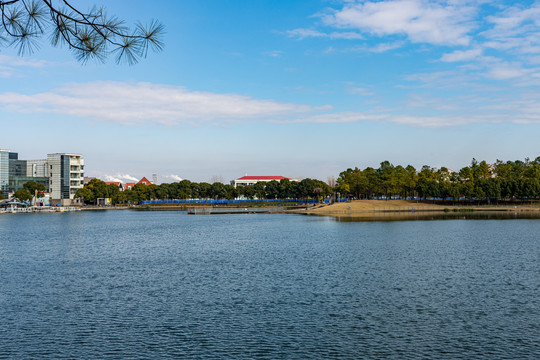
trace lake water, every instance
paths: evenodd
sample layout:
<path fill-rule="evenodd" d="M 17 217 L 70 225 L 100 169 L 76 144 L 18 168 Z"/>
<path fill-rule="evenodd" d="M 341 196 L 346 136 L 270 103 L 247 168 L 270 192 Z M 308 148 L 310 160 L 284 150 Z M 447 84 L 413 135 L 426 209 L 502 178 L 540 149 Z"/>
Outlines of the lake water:
<path fill-rule="evenodd" d="M 355 359 L 540 359 L 540 220 L 450 220 L 375 222 L 345 222 L 323 217 L 275 214 L 192 216 L 177 212 L 106 211 L 63 214 L 0 214 L 0 358 L 28 359 L 57 358 L 114 358 Z"/>

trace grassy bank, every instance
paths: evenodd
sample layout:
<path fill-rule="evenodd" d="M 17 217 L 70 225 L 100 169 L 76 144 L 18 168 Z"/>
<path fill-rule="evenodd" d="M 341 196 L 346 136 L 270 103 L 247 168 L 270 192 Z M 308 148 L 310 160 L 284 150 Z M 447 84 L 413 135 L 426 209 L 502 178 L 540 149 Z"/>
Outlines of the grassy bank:
<path fill-rule="evenodd" d="M 540 207 L 538 203 L 532 204 L 523 203 L 518 205 L 516 204 L 499 204 L 483 205 L 465 204 L 455 205 L 416 201 L 398 200 L 358 200 L 350 202 L 312 207 L 305 210 L 293 210 L 289 212 L 317 215 L 332 216 L 374 216 L 378 214 L 391 213 L 447 212 L 502 211 L 540 211 Z"/>

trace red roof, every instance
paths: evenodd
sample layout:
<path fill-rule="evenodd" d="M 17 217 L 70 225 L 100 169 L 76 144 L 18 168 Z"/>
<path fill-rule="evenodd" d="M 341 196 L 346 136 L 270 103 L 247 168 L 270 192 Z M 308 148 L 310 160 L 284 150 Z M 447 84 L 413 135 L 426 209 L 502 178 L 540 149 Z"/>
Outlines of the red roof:
<path fill-rule="evenodd" d="M 119 182 L 106 182 L 105 181 L 106 185 L 110 185 L 113 184 L 120 187 L 121 183 Z"/>
<path fill-rule="evenodd" d="M 287 179 L 291 180 L 289 178 L 281 176 L 245 176 L 238 179 L 237 178 L 237 182 L 239 180 L 251 181 L 250 180 L 254 181 L 259 180 L 270 181 L 274 180 L 278 181 L 283 179 Z"/>
<path fill-rule="evenodd" d="M 149 185 L 153 183 L 151 182 L 145 177 L 144 177 L 137 183 L 141 183 L 147 185 Z"/>
<path fill-rule="evenodd" d="M 126 183 L 126 188 L 128 189 L 132 189 L 134 187 L 135 183 Z"/>

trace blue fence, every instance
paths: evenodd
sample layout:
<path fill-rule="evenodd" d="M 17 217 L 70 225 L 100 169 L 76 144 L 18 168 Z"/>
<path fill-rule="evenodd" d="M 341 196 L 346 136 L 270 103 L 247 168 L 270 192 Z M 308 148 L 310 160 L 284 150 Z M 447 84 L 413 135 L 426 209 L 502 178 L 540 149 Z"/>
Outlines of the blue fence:
<path fill-rule="evenodd" d="M 319 203 L 317 199 L 275 199 L 253 200 L 226 200 L 204 199 L 188 199 L 184 200 L 148 200 L 139 202 L 140 205 L 159 204 L 208 204 L 217 205 L 259 203 L 290 203 L 313 204 Z M 397 197 L 389 197 L 387 198 L 374 198 L 371 200 L 396 200 L 400 199 L 405 200 L 434 200 L 438 201 L 443 200 L 454 200 L 453 198 L 441 198 L 429 197 L 425 199 L 414 197 L 399 198 Z M 507 198 L 497 197 L 491 197 L 490 200 L 517 200 L 516 197 Z M 341 198 L 340 199 L 332 200 L 334 202 L 346 202 L 352 199 Z M 472 199 L 465 199 L 465 197 L 461 197 L 455 200 L 486 200 L 486 198 Z M 535 199 L 540 199 L 537 195 L 536 197 L 528 197 L 520 198 L 521 200 L 528 199 L 530 200 Z M 324 204 L 329 204 L 331 200 L 329 199 L 324 199 Z"/>
<path fill-rule="evenodd" d="M 258 203 L 292 203 L 311 204 L 315 204 L 319 202 L 317 199 L 275 199 L 253 200 L 225 200 L 203 199 L 188 199 L 186 200 L 148 200 L 139 202 L 140 205 L 159 204 L 212 204 L 217 205 L 224 204 L 235 204 Z M 335 202 L 343 202 L 348 201 L 345 199 L 340 199 Z M 331 201 L 325 198 L 324 203 L 328 203 Z"/>

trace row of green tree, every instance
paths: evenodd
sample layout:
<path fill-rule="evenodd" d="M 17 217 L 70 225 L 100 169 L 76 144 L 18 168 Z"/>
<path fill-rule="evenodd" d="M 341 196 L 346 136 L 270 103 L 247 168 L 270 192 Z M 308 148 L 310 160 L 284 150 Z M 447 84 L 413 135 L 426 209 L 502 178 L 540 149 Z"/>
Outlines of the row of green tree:
<path fill-rule="evenodd" d="M 505 162 L 498 160 L 491 165 L 483 161 L 472 160 L 471 164 L 457 171 L 452 171 L 445 167 L 435 168 L 424 166 L 418 171 L 411 165 L 404 167 L 400 165 L 396 166 L 387 161 L 382 162 L 377 169 L 368 167 L 363 170 L 350 168 L 340 173 L 334 191 L 344 196 L 352 196 L 357 199 L 390 198 L 449 198 L 456 199 L 463 197 L 469 199 L 502 198 L 527 198 L 540 196 L 540 156 L 534 160 L 516 161 L 509 161 Z"/>
<path fill-rule="evenodd" d="M 332 194 L 332 188 L 323 181 L 312 179 L 304 179 L 298 182 L 285 179 L 279 181 L 259 182 L 252 185 L 240 186 L 236 187 L 218 182 L 211 184 L 204 182 L 199 183 L 183 180 L 179 182 L 147 185 L 137 184 L 130 190 L 120 191 L 117 185 L 106 183 L 98 179 L 93 179 L 75 194 L 75 198 L 82 198 L 86 204 L 96 203 L 98 198 L 111 198 L 114 204 L 123 203 L 135 203 L 145 200 L 159 199 L 163 200 L 174 199 L 211 199 L 216 200 L 241 198 L 250 199 L 296 199 L 325 197 Z"/>
<path fill-rule="evenodd" d="M 504 197 L 528 198 L 540 196 L 540 156 L 531 162 L 529 159 L 505 162 L 498 160 L 492 166 L 485 161 L 472 160 L 471 164 L 457 171 L 453 171 L 445 167 L 435 168 L 425 165 L 419 171 L 410 165 L 404 167 L 400 165 L 395 166 L 386 160 L 377 168 L 368 167 L 363 170 L 350 168 L 342 172 L 333 186 L 317 179 L 304 179 L 298 182 L 285 179 L 279 181 L 261 182 L 251 185 L 235 187 L 217 182 L 211 184 L 204 182 L 198 183 L 185 180 L 178 182 L 155 185 L 136 184 L 131 190 L 120 191 L 119 187 L 94 178 L 74 195 L 84 199 L 85 203 L 95 203 L 97 198 L 111 198 L 114 203 L 136 203 L 143 200 L 160 199 L 234 199 L 240 197 L 247 199 L 293 199 L 333 197 L 363 199 L 386 198 L 457 198 L 478 199 Z"/>

